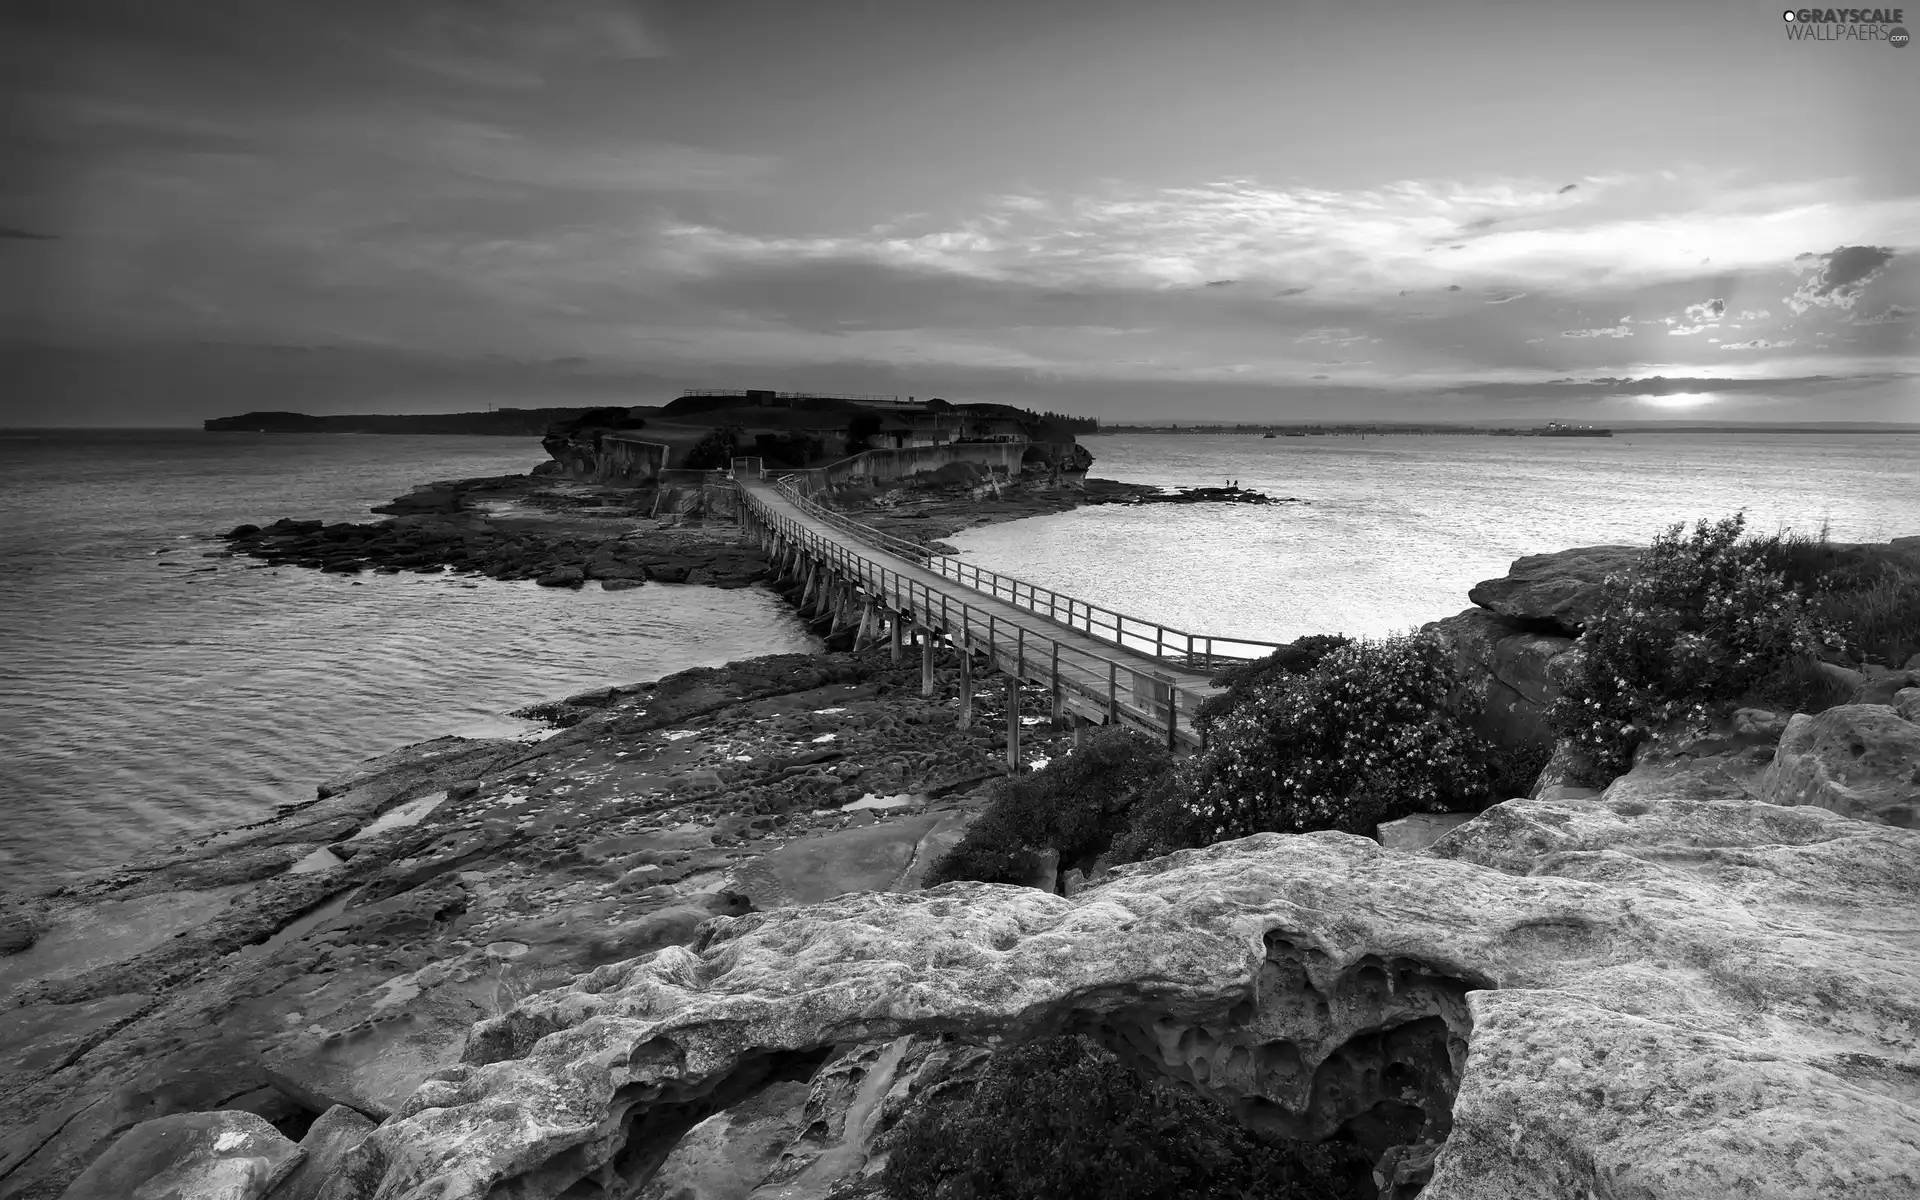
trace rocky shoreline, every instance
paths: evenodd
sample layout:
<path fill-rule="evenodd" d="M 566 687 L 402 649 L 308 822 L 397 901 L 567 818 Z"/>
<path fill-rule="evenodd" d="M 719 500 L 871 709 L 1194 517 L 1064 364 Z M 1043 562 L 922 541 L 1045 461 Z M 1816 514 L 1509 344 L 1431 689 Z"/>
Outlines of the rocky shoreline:
<path fill-rule="evenodd" d="M 1704 740 L 1653 744 L 1606 790 L 1568 787 L 1548 768 L 1527 797 L 1368 838 L 1263 835 L 1081 878 L 1038 872 L 1030 888 L 920 882 L 990 799 L 1009 719 L 1041 760 L 1068 750 L 1043 695 L 1023 692 L 1018 714 L 982 690 L 969 731 L 954 730 L 959 662 L 943 648 L 929 698 L 917 667 L 878 650 L 758 658 L 523 709 L 552 727 L 539 739 L 435 739 L 362 764 L 261 823 L 192 839 L 60 890 L 0 904 L 0 1200 L 125 1196 L 124 1179 L 244 1162 L 249 1200 L 581 1195 L 592 1178 L 607 1197 L 874 1200 L 888 1132 L 921 1093 L 966 1077 L 993 1036 L 1083 1023 L 1152 1071 L 1319 1138 L 1372 1111 L 1414 1113 L 1348 1132 L 1379 1157 L 1383 1197 L 1479 1200 L 1527 1194 L 1908 1196 L 1920 1170 L 1920 1098 L 1912 1091 L 1920 966 L 1907 941 L 1919 890 L 1920 701 L 1913 670 L 1862 674 L 1854 702 L 1813 717 L 1743 712 Z M 609 562 L 739 579 L 763 569 L 724 526 L 659 521 L 615 555 L 592 533 L 636 520 L 608 490 L 537 480 L 434 485 L 399 503 L 384 531 L 342 539 L 309 528 L 233 535 L 234 552 L 345 569 L 469 569 L 512 579 Z M 1598 582 L 1627 548 L 1600 547 L 1524 559 L 1436 629 L 1490 704 L 1491 733 L 1529 740 Z M 1001 512 L 990 496 L 845 500 L 930 540 Z M 1084 502 L 1039 491 L 1006 506 Z"/>
<path fill-rule="evenodd" d="M 740 589 L 768 578 L 766 557 L 727 522 L 671 512 L 655 517 L 656 489 L 581 482 L 552 475 L 533 474 L 430 483 L 375 509 L 384 521 L 331 523 L 283 518 L 265 526 L 242 525 L 224 535 L 230 554 L 338 574 L 452 571 L 508 581 L 532 580 L 544 586 L 579 588 L 591 582 L 607 590 L 622 590 L 653 581 Z M 902 487 L 884 493 L 851 489 L 833 502 L 887 532 L 943 553 L 952 551 L 937 540 L 977 526 L 1072 510 L 1085 505 L 1157 503 L 1286 503 L 1238 488 L 1203 488 L 1164 493 L 1151 486 L 1090 479 L 1068 487 L 1044 479 L 1015 481 L 988 489 L 962 485 Z"/>

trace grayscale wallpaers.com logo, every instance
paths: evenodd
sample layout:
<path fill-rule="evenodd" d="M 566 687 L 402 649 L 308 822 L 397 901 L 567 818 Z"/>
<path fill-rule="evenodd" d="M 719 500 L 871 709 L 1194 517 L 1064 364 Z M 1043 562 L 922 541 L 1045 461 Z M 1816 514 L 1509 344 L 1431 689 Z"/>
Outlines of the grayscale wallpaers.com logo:
<path fill-rule="evenodd" d="M 1799 9 L 1783 11 L 1783 17 L 1790 40 L 1807 41 L 1883 41 L 1897 48 L 1905 48 L 1910 40 L 1909 31 L 1903 27 L 1904 9 Z"/>

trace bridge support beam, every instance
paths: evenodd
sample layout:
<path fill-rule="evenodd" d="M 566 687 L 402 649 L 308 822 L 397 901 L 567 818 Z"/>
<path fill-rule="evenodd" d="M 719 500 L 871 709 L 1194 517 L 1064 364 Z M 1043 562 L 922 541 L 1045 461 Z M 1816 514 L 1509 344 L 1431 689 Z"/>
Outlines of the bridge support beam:
<path fill-rule="evenodd" d="M 1072 745 L 1075 750 L 1081 749 L 1084 742 L 1084 732 L 1089 722 L 1083 717 L 1077 713 L 1070 713 L 1069 715 L 1072 731 Z"/>
<path fill-rule="evenodd" d="M 1017 775 L 1022 769 L 1020 746 L 1020 681 L 1017 675 L 1007 674 L 1006 679 L 1007 742 L 1006 747 L 1008 771 Z"/>
<path fill-rule="evenodd" d="M 920 643 L 922 676 L 922 698 L 931 698 L 934 694 L 935 688 L 934 665 L 934 644 L 932 631 L 924 625 L 920 625 L 915 628 Z"/>
<path fill-rule="evenodd" d="M 973 684 L 973 666 L 971 648 L 962 643 L 959 647 L 960 654 L 959 709 L 957 728 L 961 730 L 970 729 L 972 721 Z"/>
<path fill-rule="evenodd" d="M 888 612 L 887 617 L 889 636 L 890 662 L 897 665 L 902 661 L 902 622 L 899 612 Z"/>

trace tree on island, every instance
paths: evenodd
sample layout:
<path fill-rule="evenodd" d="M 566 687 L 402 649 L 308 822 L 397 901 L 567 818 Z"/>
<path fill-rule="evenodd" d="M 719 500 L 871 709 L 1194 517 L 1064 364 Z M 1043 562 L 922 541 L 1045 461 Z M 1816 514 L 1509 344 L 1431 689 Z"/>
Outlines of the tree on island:
<path fill-rule="evenodd" d="M 728 425 L 714 428 L 689 450 L 683 465 L 686 469 L 699 470 L 723 470 L 731 467 L 731 460 L 737 455 L 739 440 L 744 431 L 740 426 Z"/>

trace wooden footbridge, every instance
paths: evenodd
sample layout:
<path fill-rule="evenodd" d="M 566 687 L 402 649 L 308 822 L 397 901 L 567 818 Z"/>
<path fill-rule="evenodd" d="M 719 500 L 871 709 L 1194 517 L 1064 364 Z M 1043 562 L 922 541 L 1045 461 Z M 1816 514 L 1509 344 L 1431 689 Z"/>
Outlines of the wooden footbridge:
<path fill-rule="evenodd" d="M 758 458 L 738 458 L 733 465 L 737 519 L 754 534 L 786 582 L 802 584 L 801 608 L 832 616 L 834 632 L 853 627 L 859 649 L 887 640 L 896 663 L 916 644 L 921 658 L 923 695 L 934 694 L 934 646 L 945 640 L 960 653 L 960 729 L 972 725 L 977 658 L 1003 675 L 1007 693 L 1009 769 L 1020 771 L 1018 696 L 1022 682 L 1044 685 L 1052 699 L 1052 716 L 1071 719 L 1077 738 L 1087 724 L 1120 724 L 1154 735 L 1178 752 L 1205 746 L 1193 716 L 1201 703 L 1221 691 L 1208 681 L 1221 667 L 1270 654 L 1279 644 L 1194 634 L 1119 613 L 1007 575 L 987 571 L 849 519 L 801 495 L 794 487 L 766 474 Z"/>

